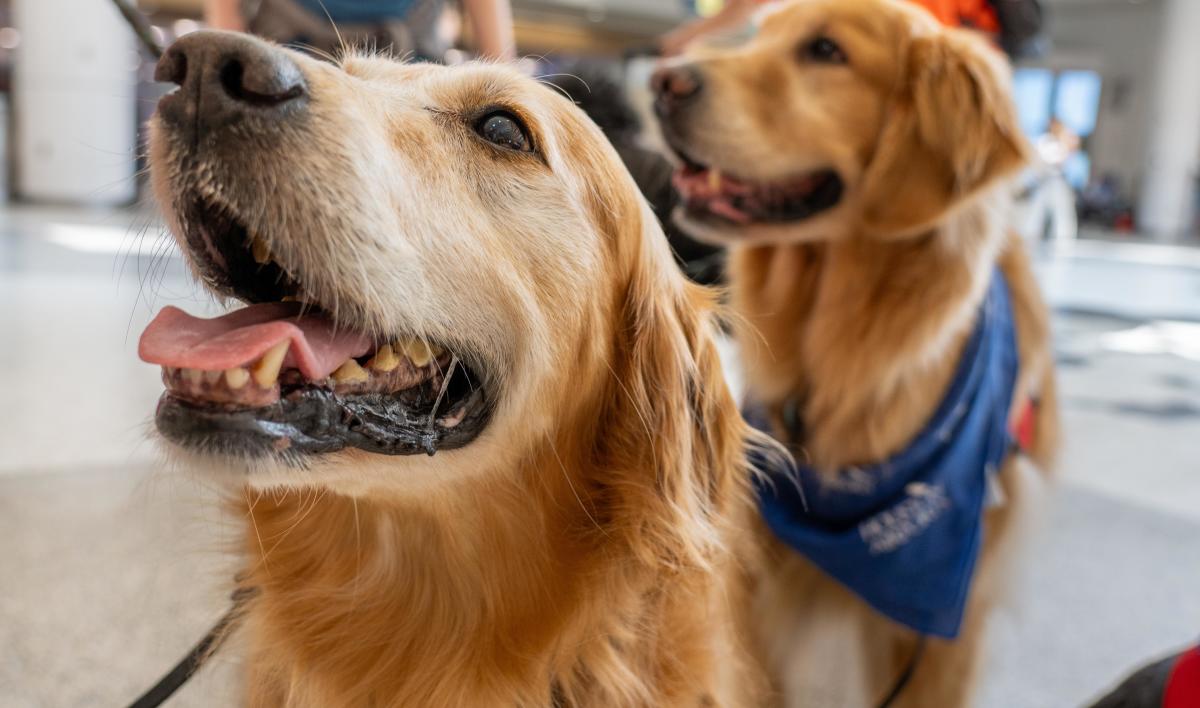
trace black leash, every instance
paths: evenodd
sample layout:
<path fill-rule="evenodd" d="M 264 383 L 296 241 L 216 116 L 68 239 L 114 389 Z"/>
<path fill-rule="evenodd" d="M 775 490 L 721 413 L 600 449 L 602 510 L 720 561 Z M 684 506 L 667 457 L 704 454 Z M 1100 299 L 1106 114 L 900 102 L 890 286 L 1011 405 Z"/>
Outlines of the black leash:
<path fill-rule="evenodd" d="M 926 635 L 920 635 L 916 646 L 905 668 L 895 682 L 887 695 L 877 708 L 890 708 L 900 696 L 904 689 L 910 682 L 923 655 L 926 645 Z"/>
<path fill-rule="evenodd" d="M 123 17 L 137 36 L 149 54 L 156 59 L 161 58 L 163 51 L 154 37 L 150 26 L 142 14 L 125 0 L 112 0 Z"/>
<path fill-rule="evenodd" d="M 208 658 L 217 651 L 229 634 L 229 630 L 240 620 L 244 603 L 256 594 L 256 588 L 238 588 L 232 595 L 233 605 L 194 647 L 165 675 L 152 687 L 130 704 L 128 708 L 158 708 L 191 678 L 202 666 Z"/>

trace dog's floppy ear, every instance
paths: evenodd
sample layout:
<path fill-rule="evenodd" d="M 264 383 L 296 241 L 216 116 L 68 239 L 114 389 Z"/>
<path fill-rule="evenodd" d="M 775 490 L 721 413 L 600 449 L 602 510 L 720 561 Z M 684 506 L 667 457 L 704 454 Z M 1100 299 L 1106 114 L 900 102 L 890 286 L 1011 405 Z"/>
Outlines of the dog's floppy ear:
<path fill-rule="evenodd" d="M 907 235 L 931 226 L 965 200 L 997 179 L 1012 173 L 1026 163 L 1030 149 L 1020 131 L 1010 91 L 1009 70 L 1004 58 L 977 36 L 964 30 L 937 30 L 913 38 L 909 43 L 903 76 L 864 180 L 864 223 L 869 232 L 881 235 Z"/>
<path fill-rule="evenodd" d="M 598 516 L 606 518 L 606 534 L 624 537 L 639 561 L 659 567 L 706 566 L 724 536 L 717 527 L 728 520 L 724 510 L 738 494 L 748 494 L 750 477 L 745 447 L 754 434 L 744 422 L 727 387 L 716 343 L 716 292 L 688 282 L 674 260 L 660 224 L 616 154 L 593 124 L 581 124 L 577 130 L 591 133 L 594 139 L 574 142 L 576 163 L 588 166 L 588 179 L 580 201 L 607 246 L 606 270 L 615 277 L 612 306 L 605 308 L 612 339 L 604 364 L 604 381 L 588 478 L 604 493 Z"/>
<path fill-rule="evenodd" d="M 663 234 L 648 206 L 640 205 L 637 228 L 642 232 L 632 244 L 629 280 L 625 283 L 618 307 L 616 341 L 610 366 L 612 390 L 602 421 L 602 441 L 610 485 L 621 490 L 624 521 L 615 525 L 630 531 L 630 542 L 642 562 L 678 567 L 706 566 L 724 533 L 719 530 L 736 495 L 747 494 L 750 475 L 745 450 L 750 434 L 728 389 L 716 345 L 716 293 L 687 281 L 674 263 Z"/>

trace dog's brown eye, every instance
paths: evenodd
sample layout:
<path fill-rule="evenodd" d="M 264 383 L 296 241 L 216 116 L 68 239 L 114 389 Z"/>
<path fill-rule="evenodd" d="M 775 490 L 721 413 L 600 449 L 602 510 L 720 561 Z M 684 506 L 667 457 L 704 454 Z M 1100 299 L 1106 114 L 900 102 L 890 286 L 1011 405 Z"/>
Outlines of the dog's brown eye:
<path fill-rule="evenodd" d="M 476 132 L 482 137 L 492 143 L 511 150 L 527 152 L 531 150 L 531 143 L 524 127 L 515 117 L 506 112 L 494 112 L 483 117 L 476 125 Z"/>
<path fill-rule="evenodd" d="M 848 60 L 846 55 L 839 45 L 827 37 L 818 37 L 805 45 L 802 52 L 805 58 L 817 62 L 833 64 L 846 64 Z"/>

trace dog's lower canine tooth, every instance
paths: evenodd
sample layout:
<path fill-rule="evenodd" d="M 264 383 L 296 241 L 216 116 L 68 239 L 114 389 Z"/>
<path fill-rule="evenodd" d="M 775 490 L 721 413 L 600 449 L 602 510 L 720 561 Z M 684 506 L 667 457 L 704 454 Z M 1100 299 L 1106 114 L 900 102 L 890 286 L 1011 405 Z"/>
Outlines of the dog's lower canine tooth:
<path fill-rule="evenodd" d="M 369 380 L 369 373 L 364 369 L 353 359 L 348 359 L 331 375 L 334 381 L 340 383 L 360 383 Z"/>
<path fill-rule="evenodd" d="M 236 390 L 240 389 L 246 385 L 250 378 L 250 374 L 248 370 L 244 368 L 239 367 L 225 370 L 224 374 L 226 382 L 230 389 Z"/>
<path fill-rule="evenodd" d="M 256 382 L 260 387 L 269 388 L 274 385 L 277 380 L 284 359 L 290 347 L 290 340 L 285 340 L 280 342 L 265 353 L 255 365 L 251 368 L 251 372 Z"/>
<path fill-rule="evenodd" d="M 406 355 L 414 365 L 419 368 L 427 365 L 433 356 L 428 344 L 422 340 L 411 339 L 413 340 L 407 340 L 402 343 L 403 349 Z"/>
<path fill-rule="evenodd" d="M 718 191 L 720 188 L 722 180 L 722 175 L 718 169 L 713 168 L 709 170 L 708 177 L 708 185 L 712 191 Z"/>
<path fill-rule="evenodd" d="M 375 355 L 368 363 L 368 367 L 383 372 L 389 372 L 395 369 L 399 365 L 400 360 L 390 345 L 384 345 L 377 350 Z"/>
<path fill-rule="evenodd" d="M 260 264 L 265 264 L 271 261 L 271 255 L 269 249 L 258 237 L 252 237 L 251 247 L 252 255 L 255 261 Z"/>

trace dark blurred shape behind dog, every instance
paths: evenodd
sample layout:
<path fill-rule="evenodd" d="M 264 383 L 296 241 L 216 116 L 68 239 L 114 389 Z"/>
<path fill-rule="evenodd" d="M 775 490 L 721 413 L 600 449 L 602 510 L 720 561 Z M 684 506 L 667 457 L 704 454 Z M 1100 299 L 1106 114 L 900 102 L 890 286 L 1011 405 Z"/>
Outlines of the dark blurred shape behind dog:
<path fill-rule="evenodd" d="M 689 278 L 696 282 L 711 285 L 723 282 L 724 249 L 691 238 L 674 224 L 671 214 L 679 203 L 679 198 L 671 183 L 673 166 L 661 153 L 643 146 L 639 139 L 643 127 L 621 84 L 614 75 L 615 68 L 596 61 L 588 62 L 578 61 L 556 67 L 555 73 L 544 76 L 540 80 L 557 88 L 566 95 L 598 125 L 612 144 L 660 221 L 677 260 Z"/>

